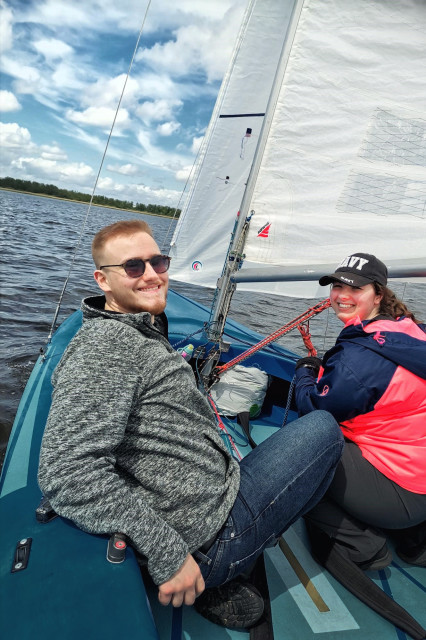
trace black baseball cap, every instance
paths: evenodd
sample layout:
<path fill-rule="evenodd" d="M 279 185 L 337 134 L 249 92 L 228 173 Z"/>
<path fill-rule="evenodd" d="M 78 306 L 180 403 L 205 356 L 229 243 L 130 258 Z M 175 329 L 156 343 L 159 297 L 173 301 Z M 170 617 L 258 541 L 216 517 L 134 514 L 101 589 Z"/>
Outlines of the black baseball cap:
<path fill-rule="evenodd" d="M 338 281 L 351 286 L 359 287 L 376 282 L 386 287 L 388 272 L 386 265 L 373 255 L 365 253 L 357 253 L 347 257 L 337 266 L 336 271 L 332 274 L 324 276 L 319 279 L 319 284 L 322 286 Z"/>

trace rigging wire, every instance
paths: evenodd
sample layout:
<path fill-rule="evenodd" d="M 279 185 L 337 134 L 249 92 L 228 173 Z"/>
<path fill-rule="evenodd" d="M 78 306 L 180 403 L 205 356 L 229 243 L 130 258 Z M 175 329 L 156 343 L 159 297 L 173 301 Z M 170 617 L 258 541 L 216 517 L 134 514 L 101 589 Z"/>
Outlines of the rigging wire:
<path fill-rule="evenodd" d="M 151 4 L 151 0 L 148 1 L 144 16 L 133 53 L 121 92 L 105 147 L 96 178 L 91 195 L 87 210 L 73 254 L 71 262 L 58 302 L 47 340 L 48 345 L 51 340 L 54 331 L 64 295 L 81 243 L 83 236 L 91 210 L 95 193 L 110 142 L 124 94 L 139 44 L 144 28 L 149 9 Z"/>

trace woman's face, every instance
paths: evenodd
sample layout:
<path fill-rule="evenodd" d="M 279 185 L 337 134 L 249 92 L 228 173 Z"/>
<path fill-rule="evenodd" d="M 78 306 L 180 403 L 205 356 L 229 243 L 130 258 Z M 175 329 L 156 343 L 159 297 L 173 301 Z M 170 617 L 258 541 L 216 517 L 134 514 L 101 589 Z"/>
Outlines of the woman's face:
<path fill-rule="evenodd" d="M 335 281 L 332 285 L 330 296 L 331 305 L 338 318 L 345 324 L 349 321 L 359 316 L 360 320 L 365 320 L 374 318 L 378 314 L 380 303 L 382 298 L 382 294 L 377 294 L 373 284 L 368 284 L 361 287 L 355 287 Z"/>

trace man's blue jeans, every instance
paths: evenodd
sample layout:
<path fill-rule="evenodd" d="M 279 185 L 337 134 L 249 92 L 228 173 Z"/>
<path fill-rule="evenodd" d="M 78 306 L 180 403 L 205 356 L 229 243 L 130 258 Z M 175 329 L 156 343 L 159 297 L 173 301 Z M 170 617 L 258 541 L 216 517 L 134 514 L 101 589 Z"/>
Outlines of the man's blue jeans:
<path fill-rule="evenodd" d="M 193 554 L 199 565 L 207 587 L 218 586 L 245 572 L 266 547 L 274 545 L 277 539 L 291 524 L 316 505 L 330 484 L 343 449 L 344 440 L 339 426 L 329 412 L 314 411 L 286 425 L 257 447 L 240 462 L 241 482 L 237 498 L 226 522 L 219 532 L 213 545 L 204 553 L 197 551 Z"/>

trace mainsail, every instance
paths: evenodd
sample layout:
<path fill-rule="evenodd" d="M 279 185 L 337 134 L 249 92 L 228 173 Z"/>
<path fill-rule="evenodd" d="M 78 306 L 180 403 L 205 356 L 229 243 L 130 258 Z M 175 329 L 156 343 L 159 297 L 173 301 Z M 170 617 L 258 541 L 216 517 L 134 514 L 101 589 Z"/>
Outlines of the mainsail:
<path fill-rule="evenodd" d="M 386 263 L 410 261 L 426 264 L 426 87 L 423 76 L 426 65 L 426 3 L 419 0 L 304 0 L 253 0 L 248 6 L 233 57 L 220 92 L 188 200 L 172 242 L 172 278 L 214 288 L 222 270 L 238 210 L 244 218 L 253 211 L 244 252 L 245 256 L 241 276 L 261 267 L 279 267 L 281 272 L 302 270 L 308 265 L 338 264 L 344 256 L 359 251 L 374 253 Z M 314 281 L 243 283 L 241 289 L 317 298 L 325 293 Z"/>

